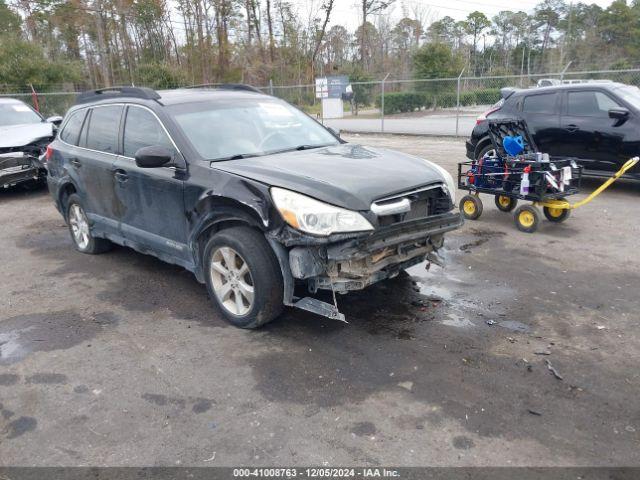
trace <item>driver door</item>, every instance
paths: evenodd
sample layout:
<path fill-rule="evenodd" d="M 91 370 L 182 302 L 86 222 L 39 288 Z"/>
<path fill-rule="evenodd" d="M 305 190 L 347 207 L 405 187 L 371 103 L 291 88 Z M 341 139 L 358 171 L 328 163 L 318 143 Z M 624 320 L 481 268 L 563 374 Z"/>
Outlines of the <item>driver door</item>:
<path fill-rule="evenodd" d="M 116 192 L 121 206 L 120 215 L 121 229 L 125 239 L 139 249 L 152 248 L 155 252 L 179 259 L 178 263 L 189 260 L 189 250 L 187 246 L 187 221 L 184 207 L 183 186 L 186 173 L 186 165 L 177 148 L 158 118 L 151 110 L 141 106 L 129 105 L 125 113 L 123 133 L 123 153 L 117 160 L 114 166 L 114 176 L 116 180 Z M 147 146 L 161 146 L 173 152 L 174 162 L 183 167 L 175 167 L 141 168 L 136 165 L 135 154 L 138 149 Z"/>

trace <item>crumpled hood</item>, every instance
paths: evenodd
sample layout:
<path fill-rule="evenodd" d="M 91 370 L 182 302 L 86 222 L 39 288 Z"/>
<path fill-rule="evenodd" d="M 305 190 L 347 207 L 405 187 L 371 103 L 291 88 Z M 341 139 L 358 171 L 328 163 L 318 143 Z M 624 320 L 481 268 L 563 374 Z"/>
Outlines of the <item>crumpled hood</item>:
<path fill-rule="evenodd" d="M 53 137 L 53 124 L 46 122 L 41 123 L 26 124 L 5 126 L 0 126 L 0 148 L 17 147 L 22 147 L 43 138 Z"/>
<path fill-rule="evenodd" d="M 270 186 L 277 186 L 301 193 L 331 204 L 354 210 L 368 210 L 374 200 L 422 186 L 445 181 L 440 172 L 423 159 L 397 151 L 350 144 L 340 145 L 305 151 L 297 151 L 251 158 L 210 163 L 213 168 L 255 180 Z"/>

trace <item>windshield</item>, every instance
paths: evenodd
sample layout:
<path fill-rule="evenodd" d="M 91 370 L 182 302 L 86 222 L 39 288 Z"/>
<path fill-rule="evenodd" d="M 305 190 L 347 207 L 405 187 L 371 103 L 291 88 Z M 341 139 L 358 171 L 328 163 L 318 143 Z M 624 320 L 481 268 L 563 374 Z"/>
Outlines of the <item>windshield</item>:
<path fill-rule="evenodd" d="M 261 98 L 224 100 L 176 105 L 169 108 L 177 123 L 202 158 L 212 160 L 227 159 L 237 156 L 255 156 L 278 151 L 311 148 L 339 144 L 338 140 L 324 128 L 305 114 L 282 101 L 267 97 Z"/>
<path fill-rule="evenodd" d="M 42 123 L 42 119 L 38 114 L 25 104 L 19 103 L 10 103 L 8 104 L 0 104 L 0 126 L 6 126 L 22 124 Z"/>
<path fill-rule="evenodd" d="M 640 110 L 640 89 L 637 87 L 628 86 L 619 89 L 618 92 L 622 98 L 624 100 L 628 103 L 632 105 L 635 109 Z"/>

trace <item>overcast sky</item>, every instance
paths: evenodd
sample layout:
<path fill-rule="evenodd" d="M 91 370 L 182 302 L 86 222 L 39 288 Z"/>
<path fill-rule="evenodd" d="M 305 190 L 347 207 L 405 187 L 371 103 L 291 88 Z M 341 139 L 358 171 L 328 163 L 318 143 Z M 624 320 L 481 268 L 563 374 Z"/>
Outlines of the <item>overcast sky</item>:
<path fill-rule="evenodd" d="M 538 2 L 534 0 L 520 0 L 510 5 L 505 1 L 497 0 L 397 0 L 387 11 L 395 21 L 403 16 L 403 9 L 409 12 L 418 9 L 423 17 L 426 24 L 447 15 L 457 20 L 463 19 L 470 13 L 477 10 L 482 12 L 490 18 L 502 10 L 523 10 L 530 13 Z M 361 20 L 358 4 L 359 0 L 336 0 L 331 25 L 343 25 L 352 31 L 360 24 Z M 308 18 L 310 12 L 317 12 L 322 0 L 290 0 L 298 6 L 300 15 L 304 18 Z M 595 3 L 606 8 L 613 0 L 582 0 L 586 3 Z"/>

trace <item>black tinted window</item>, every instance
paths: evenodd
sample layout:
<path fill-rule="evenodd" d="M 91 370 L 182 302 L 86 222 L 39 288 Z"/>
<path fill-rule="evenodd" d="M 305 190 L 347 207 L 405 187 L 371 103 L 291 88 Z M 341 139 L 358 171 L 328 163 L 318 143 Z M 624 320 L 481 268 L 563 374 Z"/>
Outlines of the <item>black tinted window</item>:
<path fill-rule="evenodd" d="M 157 119 L 151 112 L 143 108 L 130 106 L 127 112 L 124 134 L 124 156 L 130 157 L 134 157 L 137 150 L 143 147 L 150 146 L 162 146 L 174 152 L 175 150 L 170 140 Z"/>
<path fill-rule="evenodd" d="M 78 145 L 78 141 L 80 132 L 86 112 L 86 110 L 82 110 L 73 113 L 70 117 L 60 135 L 61 140 L 69 144 L 74 145 Z"/>
<path fill-rule="evenodd" d="M 574 92 L 568 92 L 567 111 L 568 115 L 583 116 L 598 116 L 607 117 L 610 109 L 619 107 L 620 105 L 604 93 L 596 91 L 579 91 Z"/>
<path fill-rule="evenodd" d="M 109 153 L 117 153 L 117 144 L 119 124 L 122 108 L 121 106 L 106 106 L 104 107 L 97 107 L 92 109 L 86 140 L 86 147 L 91 149 Z"/>
<path fill-rule="evenodd" d="M 555 107 L 557 94 L 555 93 L 532 95 L 525 97 L 523 107 L 523 112 L 534 113 L 544 113 L 551 114 L 555 112 Z"/>

